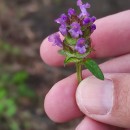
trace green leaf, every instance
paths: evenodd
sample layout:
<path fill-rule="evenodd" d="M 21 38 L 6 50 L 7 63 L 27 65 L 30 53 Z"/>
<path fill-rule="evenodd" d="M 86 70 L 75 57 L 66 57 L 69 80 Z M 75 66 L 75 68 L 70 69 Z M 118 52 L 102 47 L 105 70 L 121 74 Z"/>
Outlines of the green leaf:
<path fill-rule="evenodd" d="M 3 88 L 1 88 L 0 91 L 0 99 L 1 99 L 7 96 L 7 91 Z"/>
<path fill-rule="evenodd" d="M 10 130 L 20 130 L 20 128 L 18 120 L 13 120 L 11 117 L 11 120 L 9 124 L 10 128 Z"/>
<path fill-rule="evenodd" d="M 82 60 L 74 57 L 69 57 L 71 58 L 67 57 L 64 62 L 65 65 L 69 63 L 76 63 L 81 61 Z"/>
<path fill-rule="evenodd" d="M 87 59 L 84 63 L 85 67 L 96 77 L 102 80 L 104 80 L 104 76 L 102 72 L 97 63 L 93 60 L 89 58 L 90 59 Z"/>
<path fill-rule="evenodd" d="M 27 79 L 28 77 L 28 73 L 25 71 L 20 71 L 16 73 L 15 73 L 12 78 L 12 83 L 16 84 L 20 84 L 24 83 Z"/>
<path fill-rule="evenodd" d="M 15 115 L 17 111 L 17 107 L 15 102 L 14 99 L 7 99 L 5 102 L 6 108 L 6 112 L 5 112 L 7 117 L 11 117 Z"/>
<path fill-rule="evenodd" d="M 66 56 L 66 52 L 63 50 L 58 50 L 58 53 L 62 55 Z"/>
<path fill-rule="evenodd" d="M 3 73 L 1 77 L 0 78 L 1 81 L 5 82 L 9 81 L 9 79 L 10 75 L 6 73 Z"/>
<path fill-rule="evenodd" d="M 10 53 L 12 49 L 11 45 L 6 43 L 7 44 L 3 44 L 3 48 L 2 48 L 5 52 Z"/>
<path fill-rule="evenodd" d="M 16 56 L 20 54 L 20 49 L 16 47 L 14 47 L 13 49 L 12 47 L 12 52 L 11 50 L 12 54 L 16 55 Z"/>
<path fill-rule="evenodd" d="M 65 43 L 71 45 L 76 45 L 77 40 L 72 38 L 68 36 L 66 36 L 65 39 Z"/>
<path fill-rule="evenodd" d="M 66 56 L 69 57 L 76 57 L 75 54 L 76 53 L 72 53 L 68 51 L 65 51 Z"/>
<path fill-rule="evenodd" d="M 24 84 L 22 84 L 18 86 L 18 92 L 20 96 L 31 98 L 34 98 L 36 95 L 35 91 Z"/>
<path fill-rule="evenodd" d="M 0 109 L 0 117 L 2 113 L 3 115 L 4 110 L 5 112 L 5 107 L 4 100 L 1 100 Z"/>

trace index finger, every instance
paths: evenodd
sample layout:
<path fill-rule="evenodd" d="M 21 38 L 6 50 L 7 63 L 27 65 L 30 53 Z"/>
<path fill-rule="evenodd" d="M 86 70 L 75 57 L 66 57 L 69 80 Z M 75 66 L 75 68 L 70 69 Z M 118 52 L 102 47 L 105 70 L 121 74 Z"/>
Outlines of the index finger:
<path fill-rule="evenodd" d="M 125 54 L 130 53 L 130 25 L 129 27 L 130 21 L 130 10 L 128 10 L 120 13 L 108 16 L 100 19 L 95 22 L 97 29 L 92 35 L 92 45 L 96 51 L 93 52 L 91 56 L 95 58 L 104 58 L 117 56 Z M 41 45 L 40 52 L 41 56 L 45 63 L 50 64 L 48 65 L 58 66 L 63 65 L 63 63 L 64 57 L 59 54 L 57 52 L 60 48 L 56 46 L 52 46 L 52 43 L 49 42 L 47 38 L 46 38 Z"/>

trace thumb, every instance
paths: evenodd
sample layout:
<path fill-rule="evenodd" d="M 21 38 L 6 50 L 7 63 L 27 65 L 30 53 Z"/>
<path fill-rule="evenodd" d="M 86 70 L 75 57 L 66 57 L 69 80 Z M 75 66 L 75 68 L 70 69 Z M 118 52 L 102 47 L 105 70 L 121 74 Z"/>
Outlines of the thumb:
<path fill-rule="evenodd" d="M 130 74 L 124 73 L 119 73 L 117 74 L 105 74 L 105 79 L 106 80 L 102 81 L 92 76 L 85 79 L 80 83 L 77 89 L 76 96 L 77 103 L 80 109 L 83 113 L 91 118 L 100 122 L 116 126 L 120 127 L 129 128 L 130 128 Z"/>

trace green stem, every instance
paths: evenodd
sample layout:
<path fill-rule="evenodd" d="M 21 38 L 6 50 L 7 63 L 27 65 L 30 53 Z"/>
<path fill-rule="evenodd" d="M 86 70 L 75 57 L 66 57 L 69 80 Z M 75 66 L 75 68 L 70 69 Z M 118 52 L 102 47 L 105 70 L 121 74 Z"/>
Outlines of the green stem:
<path fill-rule="evenodd" d="M 82 69 L 81 64 L 82 63 L 76 63 L 76 67 L 77 75 L 78 82 L 79 84 L 82 80 L 82 72 L 81 67 Z"/>

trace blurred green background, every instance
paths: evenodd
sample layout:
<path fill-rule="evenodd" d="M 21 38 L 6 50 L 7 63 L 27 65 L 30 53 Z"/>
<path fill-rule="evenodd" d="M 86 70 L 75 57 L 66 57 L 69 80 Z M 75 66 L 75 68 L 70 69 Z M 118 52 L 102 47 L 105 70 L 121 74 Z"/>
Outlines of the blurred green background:
<path fill-rule="evenodd" d="M 76 127 L 77 120 L 69 123 L 61 124 L 57 124 L 51 121 L 46 115 L 44 111 L 43 104 L 44 98 L 46 94 L 52 86 L 53 84 L 74 72 L 74 69 L 70 67 L 68 68 L 60 68 L 50 67 L 43 63 L 40 57 L 39 52 L 40 45 L 43 39 L 48 35 L 56 31 L 57 31 L 57 25 L 53 22 L 62 12 L 66 12 L 69 7 L 76 7 L 76 0 L 13 0 L 0 0 L 0 130 L 63 130 L 74 130 L 75 125 Z M 98 18 L 115 13 L 125 10 L 130 9 L 130 0 L 87 0 L 91 3 L 92 7 L 90 10 L 91 14 L 96 16 Z"/>

